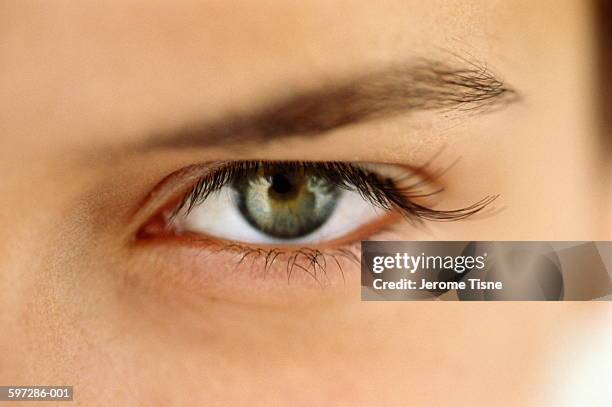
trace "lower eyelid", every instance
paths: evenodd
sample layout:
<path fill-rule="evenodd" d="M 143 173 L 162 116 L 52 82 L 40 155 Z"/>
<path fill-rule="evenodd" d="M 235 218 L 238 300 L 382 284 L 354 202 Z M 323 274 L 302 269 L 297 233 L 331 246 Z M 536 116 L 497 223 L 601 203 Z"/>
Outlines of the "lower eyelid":
<path fill-rule="evenodd" d="M 358 287 L 359 268 L 358 264 L 359 243 L 337 250 L 318 250 L 305 248 L 284 250 L 243 247 L 231 244 L 209 242 L 208 247 L 203 250 L 201 241 L 198 247 L 180 244 L 175 247 L 164 244 L 156 250 L 155 257 L 160 256 L 155 262 L 157 270 L 147 280 L 147 276 L 138 276 L 143 282 L 165 290 L 175 288 L 182 292 L 189 292 L 200 297 L 240 303 L 279 304 L 293 303 L 337 297 L 338 292 L 351 291 Z"/>
<path fill-rule="evenodd" d="M 189 293 L 197 299 L 215 299 L 239 303 L 281 305 L 340 300 L 347 295 L 351 296 L 358 295 L 360 272 L 359 262 L 360 252 L 360 240 L 330 248 L 300 247 L 256 247 L 203 238 L 182 241 L 178 239 L 159 242 L 154 239 L 135 242 L 133 252 L 136 257 L 134 263 L 143 262 L 137 269 L 146 270 L 146 274 L 136 276 L 140 283 L 152 289 L 177 290 L 181 296 Z M 391 224 L 364 238 L 380 240 L 396 240 L 400 238 L 399 233 Z"/>

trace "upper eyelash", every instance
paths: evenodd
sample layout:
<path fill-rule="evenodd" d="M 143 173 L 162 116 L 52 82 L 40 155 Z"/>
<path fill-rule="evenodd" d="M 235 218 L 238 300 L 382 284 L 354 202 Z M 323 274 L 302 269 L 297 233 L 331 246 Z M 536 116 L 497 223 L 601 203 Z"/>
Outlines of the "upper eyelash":
<path fill-rule="evenodd" d="M 490 195 L 466 207 L 450 210 L 439 210 L 427 207 L 412 201 L 412 199 L 431 196 L 442 191 L 441 189 L 428 193 L 422 193 L 419 188 L 427 184 L 430 180 L 421 180 L 406 186 L 399 185 L 402 180 L 383 176 L 358 164 L 342 162 L 260 161 L 249 160 L 230 162 L 201 178 L 184 195 L 170 216 L 170 220 L 178 214 L 185 206 L 187 213 L 207 199 L 212 193 L 233 182 L 253 174 L 257 170 L 269 168 L 279 169 L 285 167 L 289 170 L 303 169 L 322 178 L 339 188 L 356 192 L 372 204 L 386 210 L 394 210 L 401 214 L 412 223 L 421 223 L 425 220 L 440 221 L 454 221 L 463 219 L 479 212 L 498 198 L 498 195 Z"/>

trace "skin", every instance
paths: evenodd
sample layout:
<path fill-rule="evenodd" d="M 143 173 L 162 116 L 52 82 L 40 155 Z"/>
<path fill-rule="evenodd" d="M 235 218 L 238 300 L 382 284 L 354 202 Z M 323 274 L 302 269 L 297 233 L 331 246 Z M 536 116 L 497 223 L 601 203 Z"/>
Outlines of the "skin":
<path fill-rule="evenodd" d="M 560 377 L 572 370 L 571 349 L 579 349 L 584 325 L 595 336 L 609 329 L 610 307 L 603 303 L 364 303 L 359 300 L 358 271 L 348 269 L 348 284 L 325 291 L 287 287 L 259 290 L 245 278 L 238 279 L 241 302 L 231 296 L 231 290 L 211 290 L 228 266 L 228 255 L 198 257 L 196 249 L 161 243 L 136 247 L 128 242 L 150 214 L 140 207 L 147 194 L 169 174 L 196 163 L 232 159 L 340 160 L 395 163 L 418 167 L 442 150 L 435 167 L 444 168 L 460 156 L 459 162 L 438 181 L 446 188 L 442 208 L 462 207 L 489 194 L 501 194 L 494 214 L 454 223 L 430 223 L 423 230 L 401 223 L 382 238 L 403 240 L 610 240 L 609 158 L 603 153 L 598 107 L 592 4 L 581 0 L 531 1 L 382 1 L 375 2 L 185 1 L 178 6 L 160 1 L 55 2 L 7 1 L 0 5 L 0 209 L 0 384 L 74 385 L 76 405 L 480 405 L 495 400 L 495 405 L 519 406 L 549 404 Z M 229 112 L 248 110 L 291 89 L 304 89 L 421 57 L 452 59 L 450 51 L 482 61 L 522 95 L 521 101 L 487 114 L 470 115 L 432 111 L 409 114 L 342 128 L 316 138 L 291 139 L 259 145 L 140 151 L 128 147 L 193 121 L 218 118 Z M 204 274 L 189 287 L 182 275 L 194 269 Z M 549 371 L 552 360 L 564 360 L 559 371 Z"/>

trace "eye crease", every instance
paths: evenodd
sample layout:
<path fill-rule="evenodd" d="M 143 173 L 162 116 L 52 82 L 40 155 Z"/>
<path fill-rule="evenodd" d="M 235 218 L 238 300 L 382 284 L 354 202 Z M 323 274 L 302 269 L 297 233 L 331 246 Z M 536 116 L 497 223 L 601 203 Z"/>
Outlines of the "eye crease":
<path fill-rule="evenodd" d="M 160 214 L 165 231 L 178 236 L 217 240 L 238 244 L 262 245 L 315 246 L 345 240 L 350 234 L 354 241 L 369 238 L 359 230 L 379 228 L 401 217 L 416 226 L 426 220 L 443 221 L 457 221 L 479 212 L 493 202 L 498 196 L 487 196 L 475 203 L 458 209 L 444 210 L 434 209 L 430 201 L 442 191 L 433 185 L 433 181 L 419 171 L 396 165 L 384 164 L 337 162 L 264 161 L 235 161 L 222 164 L 200 178 L 183 196 L 175 207 Z M 150 233 L 144 233 L 148 238 L 156 236 Z"/>

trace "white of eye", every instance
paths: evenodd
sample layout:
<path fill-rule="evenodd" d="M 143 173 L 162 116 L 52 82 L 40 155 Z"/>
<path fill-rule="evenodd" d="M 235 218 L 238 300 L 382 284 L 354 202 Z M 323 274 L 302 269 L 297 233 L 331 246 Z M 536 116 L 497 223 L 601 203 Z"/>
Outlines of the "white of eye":
<path fill-rule="evenodd" d="M 231 187 L 227 186 L 208 196 L 204 202 L 193 208 L 188 214 L 184 207 L 173 220 L 171 226 L 178 233 L 187 231 L 238 242 L 256 244 L 316 244 L 336 239 L 354 231 L 378 218 L 384 216 L 385 210 L 375 206 L 353 191 L 343 190 L 333 212 L 321 227 L 308 234 L 295 239 L 281 239 L 272 237 L 258 230 L 249 223 L 241 213 L 236 202 L 237 194 Z"/>

